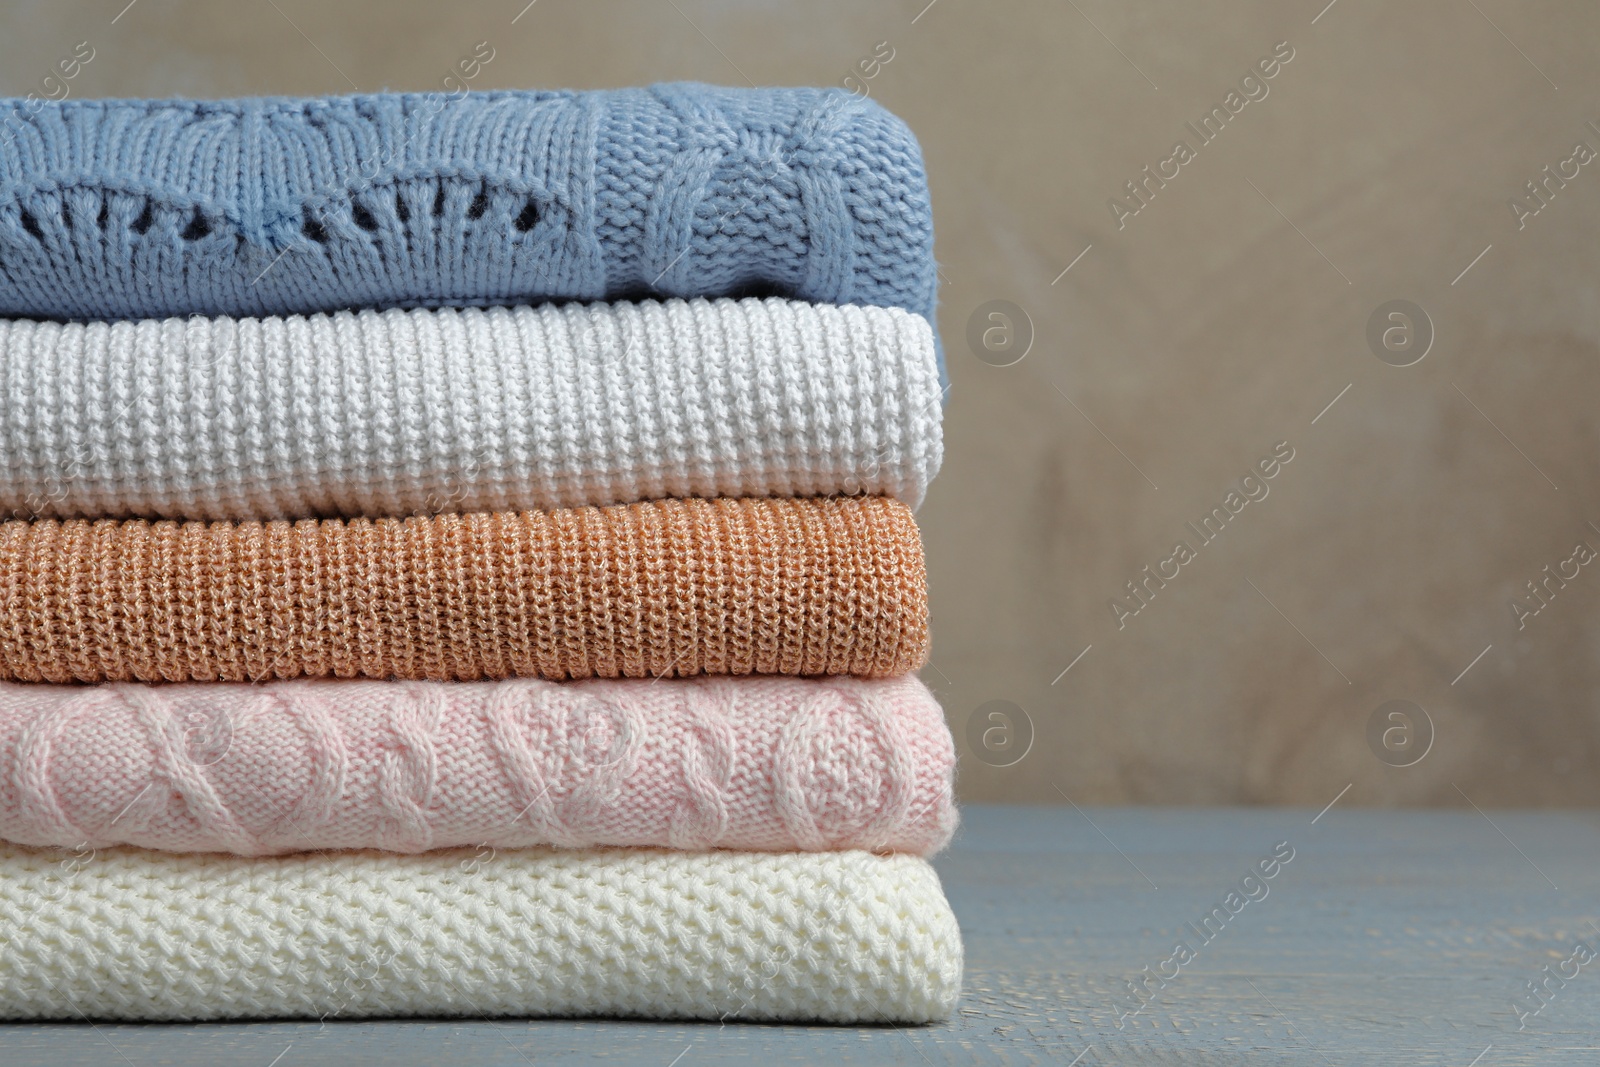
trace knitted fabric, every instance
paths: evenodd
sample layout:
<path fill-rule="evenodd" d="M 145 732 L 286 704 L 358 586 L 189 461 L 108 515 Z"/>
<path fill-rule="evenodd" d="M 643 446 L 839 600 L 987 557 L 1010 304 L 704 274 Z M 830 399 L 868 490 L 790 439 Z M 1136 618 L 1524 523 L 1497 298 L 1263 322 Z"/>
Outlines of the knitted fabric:
<path fill-rule="evenodd" d="M 0 681 L 256 681 L 305 675 L 450 680 L 536 676 L 555 679 L 713 674 L 903 675 L 925 664 L 928 647 L 925 571 L 918 532 L 908 507 L 887 497 L 675 500 L 611 507 L 367 520 L 240 523 L 51 520 L 0 523 Z"/>
<path fill-rule="evenodd" d="M 171 851 L 217 851 L 255 855 L 322 849 L 376 848 L 404 852 L 482 844 L 499 848 L 608 845 L 800 851 L 866 849 L 930 854 L 946 844 L 955 826 L 953 742 L 935 697 L 913 676 L 884 680 L 774 678 L 463 683 L 295 680 L 258 686 L 236 684 L 63 686 L 0 684 L 0 840 L 66 848 L 128 844 Z"/>
<path fill-rule="evenodd" d="M 175 855 L 128 849 L 63 852 L 0 844 L 0 1017 L 15 1019 L 211 1019 L 288 1017 L 584 1015 L 913 1024 L 948 1018 L 959 993 L 962 965 L 961 933 L 928 861 L 904 855 L 645 851 L 447 850 L 412 856 L 365 852 L 262 858 Z"/>
<path fill-rule="evenodd" d="M 941 460 L 940 396 L 931 329 L 924 319 L 901 310 L 749 299 L 478 310 L 398 311 L 271 319 L 176 319 L 82 325 L 0 320 L 0 514 L 27 517 L 267 519 L 565 507 L 683 496 L 780 496 L 867 492 L 919 503 Z"/>
<path fill-rule="evenodd" d="M 8 135 L 0 140 L 0 316 L 92 319 L 307 313 L 353 307 L 509 304 L 542 300 L 769 294 L 816 301 L 904 307 L 932 320 L 937 291 L 929 196 L 919 146 L 906 125 L 873 102 L 837 89 L 741 89 L 666 83 L 655 87 L 587 92 L 515 91 L 367 95 L 314 99 L 262 98 L 218 101 L 72 100 L 25 107 L 20 100 L 0 100 Z"/>

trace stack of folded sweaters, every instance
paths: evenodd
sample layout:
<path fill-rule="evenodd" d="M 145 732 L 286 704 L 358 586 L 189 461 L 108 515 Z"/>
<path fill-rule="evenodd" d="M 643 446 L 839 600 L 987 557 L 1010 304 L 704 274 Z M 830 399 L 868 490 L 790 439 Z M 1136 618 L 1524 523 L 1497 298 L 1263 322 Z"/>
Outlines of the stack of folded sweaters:
<path fill-rule="evenodd" d="M 941 382 L 929 198 L 917 143 L 897 118 L 845 92 L 668 85 L 639 90 L 218 101 L 72 101 L 19 111 L 0 168 L 0 510 L 0 672 L 0 1017 L 165 1019 L 503 1014 L 917 1022 L 949 1016 L 963 964 L 957 926 L 927 858 L 953 833 L 953 743 L 935 699 L 913 675 L 928 653 L 926 584 L 914 509 L 940 463 Z"/>

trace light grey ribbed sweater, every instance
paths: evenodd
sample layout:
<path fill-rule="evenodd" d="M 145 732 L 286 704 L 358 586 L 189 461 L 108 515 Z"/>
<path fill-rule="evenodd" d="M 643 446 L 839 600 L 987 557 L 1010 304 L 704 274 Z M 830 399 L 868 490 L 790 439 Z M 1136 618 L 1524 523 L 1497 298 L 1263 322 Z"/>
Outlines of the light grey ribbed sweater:
<path fill-rule="evenodd" d="M 18 517 L 265 519 L 553 508 L 685 496 L 796 496 L 862 492 L 891 495 L 917 507 L 941 460 L 941 396 L 932 327 L 919 315 L 893 308 L 819 305 L 780 299 L 700 300 L 508 308 L 370 311 L 261 319 L 201 318 L 82 324 L 0 320 L 0 512 Z"/>

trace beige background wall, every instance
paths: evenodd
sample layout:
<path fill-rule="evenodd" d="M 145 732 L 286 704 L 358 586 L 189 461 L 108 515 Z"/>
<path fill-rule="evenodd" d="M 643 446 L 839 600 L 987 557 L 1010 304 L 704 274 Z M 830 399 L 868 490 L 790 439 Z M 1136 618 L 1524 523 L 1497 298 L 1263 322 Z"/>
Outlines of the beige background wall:
<path fill-rule="evenodd" d="M 944 471 L 923 511 L 937 637 L 927 679 L 942 695 L 963 751 L 962 796 L 1042 802 L 1327 803 L 1348 786 L 1342 804 L 1546 805 L 1600 802 L 1600 565 L 1586 566 L 1520 631 L 1510 600 L 1585 540 L 1599 550 L 1600 431 L 1592 414 L 1600 388 L 1600 165 L 1583 166 L 1522 229 L 1506 200 L 1584 143 L 1600 151 L 1600 8 L 1571 0 L 1188 2 L 735 3 L 718 0 L 637 3 L 272 0 L 41 0 L 6 4 L 0 43 L 0 93 L 26 94 L 83 40 L 95 54 L 70 85 L 74 96 L 299 94 L 434 88 L 482 40 L 496 51 L 473 87 L 598 87 L 678 78 L 738 84 L 837 84 L 884 41 L 894 54 L 866 86 L 919 133 L 928 160 L 945 285 L 940 316 L 953 380 Z M 1379 361 L 1365 339 L 1368 316 L 1392 298 L 1420 304 L 1437 334 L 1424 359 L 1404 368 Z M 968 317 L 990 299 L 1018 304 L 1032 322 L 1032 349 L 1008 368 L 980 361 L 966 343 Z M 1369 716 L 1396 698 L 1425 708 L 1435 739 L 1420 763 L 1388 767 L 1366 739 Z M 1210 545 L 1186 531 L 1282 440 L 1295 455 Z M 1186 131 L 1282 41 L 1294 55 L 1209 145 Z M 1025 708 L 1033 747 L 1011 767 L 999 732 L 983 754 L 968 751 L 968 717 L 991 699 Z M 1120 229 L 1106 201 L 1183 138 L 1196 156 Z M 1196 556 L 1121 629 L 1108 601 L 1183 538 Z"/>

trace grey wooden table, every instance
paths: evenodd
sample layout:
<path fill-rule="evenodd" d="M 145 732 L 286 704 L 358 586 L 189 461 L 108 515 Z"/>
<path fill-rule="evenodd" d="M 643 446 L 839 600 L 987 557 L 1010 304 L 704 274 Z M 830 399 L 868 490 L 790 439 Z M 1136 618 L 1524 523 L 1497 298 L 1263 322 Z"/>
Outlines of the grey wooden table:
<path fill-rule="evenodd" d="M 1088 810 L 969 806 L 956 844 L 936 862 L 966 938 L 967 972 L 959 1014 L 950 1024 L 920 1028 L 838 1028 L 739 1024 L 669 1025 L 607 1021 L 410 1021 L 193 1025 L 14 1025 L 0 1028 L 0 1065 L 349 1065 L 602 1063 L 678 1067 L 723 1063 L 1349 1064 L 1468 1065 L 1600 1064 L 1600 961 L 1576 963 L 1600 947 L 1600 813 L 1421 812 L 1159 809 Z M 1543 981 L 1543 998 L 1528 992 L 1529 983 Z"/>

